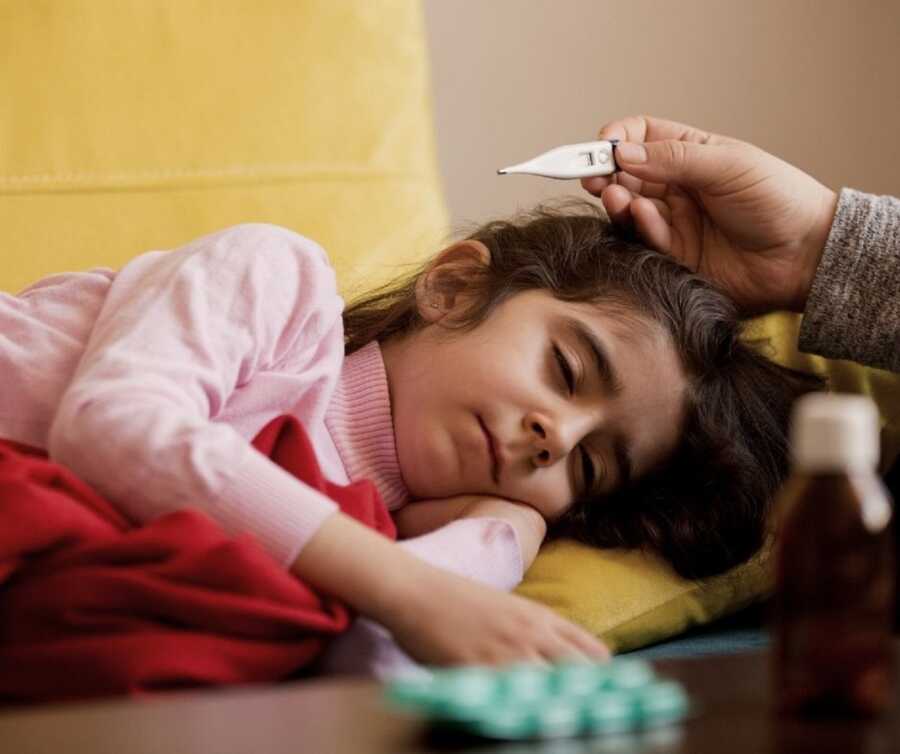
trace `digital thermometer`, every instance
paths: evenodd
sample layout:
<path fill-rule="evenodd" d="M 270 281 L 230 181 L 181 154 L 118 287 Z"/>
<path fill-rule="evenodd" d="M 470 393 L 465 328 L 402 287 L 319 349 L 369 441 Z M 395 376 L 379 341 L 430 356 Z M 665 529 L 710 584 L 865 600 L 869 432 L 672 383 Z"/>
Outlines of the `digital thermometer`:
<path fill-rule="evenodd" d="M 528 174 L 559 179 L 571 179 L 612 174 L 618 170 L 615 160 L 615 147 L 619 140 L 602 140 L 561 146 L 541 154 L 525 162 L 498 170 L 499 175 L 516 174 Z"/>

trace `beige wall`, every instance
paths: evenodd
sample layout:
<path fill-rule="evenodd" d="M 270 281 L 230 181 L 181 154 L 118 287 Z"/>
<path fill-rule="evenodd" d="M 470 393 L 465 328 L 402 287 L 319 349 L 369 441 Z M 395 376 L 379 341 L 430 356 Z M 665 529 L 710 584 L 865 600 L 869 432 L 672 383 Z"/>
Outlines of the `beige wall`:
<path fill-rule="evenodd" d="M 496 168 L 523 160 L 551 146 L 592 139 L 602 122 L 626 114 L 648 112 L 747 139 L 802 167 L 833 187 L 848 185 L 868 191 L 900 195 L 900 0 L 616 0 L 424 0 L 432 62 L 439 156 L 454 226 L 500 216 L 549 196 L 582 192 L 577 182 L 561 182 L 525 176 L 496 177 Z"/>

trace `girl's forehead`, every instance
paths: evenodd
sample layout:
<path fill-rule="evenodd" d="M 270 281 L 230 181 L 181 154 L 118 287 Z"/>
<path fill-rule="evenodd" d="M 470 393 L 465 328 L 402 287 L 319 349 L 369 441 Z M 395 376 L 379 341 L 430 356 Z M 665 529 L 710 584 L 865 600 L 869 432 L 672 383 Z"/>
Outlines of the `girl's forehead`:
<path fill-rule="evenodd" d="M 674 376 L 683 374 L 681 359 L 674 341 L 665 327 L 649 315 L 630 306 L 623 301 L 613 299 L 605 301 L 568 301 L 557 298 L 545 290 L 522 292 L 511 322 L 522 323 L 521 316 L 552 325 L 559 324 L 562 331 L 573 334 L 573 340 L 584 344 L 588 339 L 575 337 L 578 331 L 591 333 L 607 357 L 614 360 L 619 368 L 627 372 L 642 371 L 651 365 Z M 579 327 L 572 327 L 573 323 L 578 323 Z M 594 350 L 586 346 L 585 351 Z"/>
<path fill-rule="evenodd" d="M 639 471 L 652 466 L 671 451 L 677 442 L 686 411 L 688 392 L 688 382 L 679 353 L 670 335 L 663 325 L 628 307 L 614 303 L 609 305 L 561 301 L 563 316 L 576 316 L 595 336 L 616 382 L 622 385 L 621 393 L 609 405 L 623 425 L 627 425 Z M 590 354 L 592 348 L 582 345 L 583 352 Z"/>
<path fill-rule="evenodd" d="M 647 313 L 619 298 L 614 297 L 585 301 L 570 301 L 557 298 L 546 291 L 536 291 L 535 302 L 542 313 L 549 317 L 574 316 L 625 343 L 634 343 L 635 339 L 668 340 L 668 334 L 662 324 L 655 320 Z"/>

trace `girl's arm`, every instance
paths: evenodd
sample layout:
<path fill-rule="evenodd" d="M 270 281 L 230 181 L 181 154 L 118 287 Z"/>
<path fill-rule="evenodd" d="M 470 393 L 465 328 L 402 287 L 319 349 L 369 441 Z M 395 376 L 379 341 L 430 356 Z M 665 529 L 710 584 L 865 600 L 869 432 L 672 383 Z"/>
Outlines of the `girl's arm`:
<path fill-rule="evenodd" d="M 522 572 L 526 571 L 536 556 L 547 530 L 546 522 L 537 511 L 529 506 L 504 499 L 477 495 L 464 495 L 450 498 L 415 502 L 408 505 L 392 514 L 400 538 L 418 537 L 437 530 L 454 521 L 487 518 L 503 521 L 510 525 L 515 534 L 522 561 Z"/>
<path fill-rule="evenodd" d="M 485 586 L 471 579 L 434 567 L 348 516 L 339 513 L 329 518 L 309 541 L 292 566 L 292 571 L 324 591 L 336 595 L 392 632 L 394 639 L 419 662 L 434 664 L 502 664 L 521 660 L 608 659 L 608 648 L 588 632 L 534 601 Z"/>
<path fill-rule="evenodd" d="M 256 224 L 236 226 L 204 237 L 172 252 L 152 252 L 139 256 L 116 274 L 76 371 L 61 400 L 49 433 L 48 452 L 121 508 L 132 519 L 141 522 L 184 507 L 200 508 L 231 533 L 250 532 L 278 561 L 288 565 L 320 525 L 338 509 L 333 501 L 290 475 L 260 453 L 230 425 L 216 421 L 231 396 L 260 371 L 308 373 L 311 385 L 324 372 L 338 372 L 343 358 L 341 314 L 343 303 L 337 294 L 334 274 L 321 247 L 284 228 Z"/>

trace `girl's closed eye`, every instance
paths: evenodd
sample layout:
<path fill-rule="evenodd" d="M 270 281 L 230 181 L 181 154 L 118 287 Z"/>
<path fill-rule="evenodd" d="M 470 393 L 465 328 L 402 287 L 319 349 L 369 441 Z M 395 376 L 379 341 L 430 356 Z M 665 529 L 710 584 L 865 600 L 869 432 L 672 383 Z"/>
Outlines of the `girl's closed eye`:
<path fill-rule="evenodd" d="M 575 390 L 575 383 L 574 374 L 567 360 L 558 346 L 554 343 L 553 348 L 554 355 L 558 364 L 569 394 L 572 395 Z"/>
<path fill-rule="evenodd" d="M 586 495 L 593 491 L 595 475 L 594 466 L 589 453 L 583 446 L 579 446 L 580 453 L 582 458 L 582 483 L 580 493 L 582 495 Z"/>
<path fill-rule="evenodd" d="M 582 461 L 582 477 L 581 494 L 586 495 L 592 490 L 596 475 L 594 465 L 588 452 L 582 445 L 578 445 Z M 558 346 L 554 343 L 553 348 L 554 354 L 569 395 L 573 395 L 575 391 L 575 378 L 574 373 L 568 361 Z"/>

